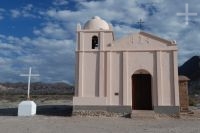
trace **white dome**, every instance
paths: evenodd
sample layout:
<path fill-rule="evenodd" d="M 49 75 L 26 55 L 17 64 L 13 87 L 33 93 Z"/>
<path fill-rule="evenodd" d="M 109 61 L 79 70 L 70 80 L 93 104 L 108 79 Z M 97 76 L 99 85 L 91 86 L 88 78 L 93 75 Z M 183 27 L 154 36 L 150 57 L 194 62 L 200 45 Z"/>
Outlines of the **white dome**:
<path fill-rule="evenodd" d="M 109 30 L 109 24 L 105 21 L 99 17 L 98 16 L 94 16 L 94 17 L 86 22 L 84 26 L 84 29 L 93 30 Z"/>

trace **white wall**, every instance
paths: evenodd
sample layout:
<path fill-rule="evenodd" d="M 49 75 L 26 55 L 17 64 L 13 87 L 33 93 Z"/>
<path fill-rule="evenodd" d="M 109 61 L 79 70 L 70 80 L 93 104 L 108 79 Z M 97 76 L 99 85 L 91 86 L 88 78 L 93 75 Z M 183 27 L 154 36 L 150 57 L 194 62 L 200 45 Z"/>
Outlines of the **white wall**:
<path fill-rule="evenodd" d="M 98 85 L 99 79 L 99 75 L 98 77 L 99 71 L 98 73 L 99 69 L 99 54 L 96 52 L 86 52 L 88 53 L 84 53 L 84 57 L 83 74 L 83 96 L 86 97 L 94 97 L 99 95 L 99 83 Z"/>
<path fill-rule="evenodd" d="M 98 49 L 100 48 L 98 48 L 92 49 L 92 38 L 93 36 L 97 36 L 99 39 L 99 34 L 97 33 L 84 33 L 84 39 L 83 40 L 84 44 L 82 44 L 84 48 L 84 50 L 89 51 L 87 50 L 91 51 L 94 51 Z M 99 41 L 99 40 L 98 39 L 98 41 Z"/>
<path fill-rule="evenodd" d="M 172 53 L 170 52 L 162 52 L 162 66 L 161 64 L 162 70 L 162 84 L 163 82 L 162 87 L 162 105 L 173 105 L 174 101 L 172 100 L 174 100 L 172 92 L 173 93 L 174 93 L 173 91 L 174 87 L 173 89 L 173 82 L 174 84 L 173 80 L 174 80 L 173 76 L 173 72 Z"/>
<path fill-rule="evenodd" d="M 111 93 L 111 105 L 122 105 L 123 100 L 122 96 L 123 98 L 123 92 L 122 94 L 123 90 L 122 81 L 123 81 L 122 76 L 123 78 L 122 71 L 123 73 L 122 66 L 122 52 L 112 52 L 111 59 L 111 86 L 112 84 Z M 115 95 L 115 93 L 117 93 L 120 95 Z"/>

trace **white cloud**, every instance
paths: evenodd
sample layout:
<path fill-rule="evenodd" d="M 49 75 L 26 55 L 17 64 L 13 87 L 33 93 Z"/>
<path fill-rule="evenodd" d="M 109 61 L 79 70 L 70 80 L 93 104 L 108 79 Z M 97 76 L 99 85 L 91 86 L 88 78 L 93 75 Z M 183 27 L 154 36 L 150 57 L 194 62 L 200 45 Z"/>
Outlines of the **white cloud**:
<path fill-rule="evenodd" d="M 66 0 L 54 0 L 53 3 L 53 5 L 58 6 L 64 5 L 68 4 L 68 1 Z"/>
<path fill-rule="evenodd" d="M 137 30 L 131 27 L 132 26 L 124 25 L 115 25 L 114 27 L 113 25 L 113 29 L 115 33 L 115 34 L 117 37 L 118 38 L 122 37 L 123 36 L 128 35 L 136 31 Z M 137 31 L 139 31 L 138 29 Z"/>
<path fill-rule="evenodd" d="M 180 17 L 176 16 L 176 12 L 185 12 L 185 3 L 189 3 L 189 12 L 197 12 L 200 16 L 199 7 L 198 0 L 194 0 L 189 2 L 185 0 L 180 2 L 179 0 L 169 1 L 158 0 L 154 1 L 153 0 L 149 1 L 145 0 L 139 1 L 122 1 L 106 0 L 104 1 L 80 1 L 79 4 L 80 5 L 79 10 L 75 11 L 64 10 L 56 11 L 54 9 L 53 15 L 48 14 L 51 17 L 60 20 L 69 22 L 71 26 L 76 27 L 73 23 L 77 23 L 79 20 L 83 24 L 85 21 L 93 16 L 98 15 L 105 19 L 106 21 L 110 22 L 114 22 L 113 28 L 118 37 L 134 32 L 139 31 L 133 27 L 140 18 L 143 18 L 145 22 L 144 25 L 146 27 L 146 31 L 167 39 L 172 40 L 176 40 L 178 44 L 179 49 L 179 64 L 181 64 L 189 58 L 194 55 L 200 55 L 200 48 L 198 43 L 200 42 L 199 31 L 197 27 L 199 27 L 200 17 L 189 17 L 189 26 L 185 25 L 185 17 Z"/>
<path fill-rule="evenodd" d="M 184 10 L 186 0 L 182 0 L 181 4 L 179 0 L 170 1 L 158 0 L 122 1 L 107 0 L 103 1 L 88 1 L 84 0 L 78 1 L 76 6 L 77 10 L 69 10 L 71 8 L 59 9 L 59 6 L 70 4 L 70 1 L 62 0 L 55 0 L 53 3 L 54 7 L 50 7 L 47 9 L 34 11 L 35 7 L 32 5 L 27 5 L 23 8 L 17 9 L 18 13 L 13 13 L 15 17 L 23 16 L 24 17 L 34 17 L 36 13 L 43 17 L 44 22 L 38 27 L 34 27 L 33 33 L 34 33 L 36 37 L 19 37 L 0 35 L 0 56 L 1 54 L 0 63 L 8 63 L 0 67 L 1 68 L 0 75 L 6 76 L 3 78 L 13 81 L 17 79 L 14 74 L 20 73 L 22 69 L 26 70 L 30 65 L 41 74 L 40 81 L 60 81 L 65 80 L 73 82 L 74 74 L 74 68 L 75 56 L 74 54 L 76 25 L 79 21 L 82 25 L 93 16 L 100 16 L 108 22 L 113 24 L 113 29 L 118 38 L 138 31 L 135 26 L 140 18 L 143 18 L 145 22 L 144 24 L 146 32 L 149 32 L 164 38 L 177 41 L 179 49 L 179 64 L 181 64 L 193 55 L 200 55 L 200 49 L 199 45 L 200 39 L 199 28 L 200 17 L 189 17 L 193 22 L 190 21 L 188 26 L 184 25 L 184 17 L 175 16 L 177 12 L 183 12 Z M 189 11 L 194 12 L 198 12 L 199 6 L 197 0 L 189 1 Z M 1 10 L 0 12 L 0 19 L 1 17 Z"/>
<path fill-rule="evenodd" d="M 16 10 L 12 9 L 14 10 L 10 10 L 11 14 L 12 17 L 15 18 L 19 17 L 21 15 L 20 12 L 21 11 Z"/>
<path fill-rule="evenodd" d="M 1 8 L 0 7 L 0 12 L 5 12 L 5 9 Z"/>
<path fill-rule="evenodd" d="M 43 36 L 51 38 L 63 39 L 66 38 L 67 33 L 68 31 L 63 28 L 59 23 L 55 23 L 47 22 L 43 28 L 39 30 L 38 29 L 34 29 L 33 33 L 34 31 L 34 35 L 35 34 L 39 36 Z"/>
<path fill-rule="evenodd" d="M 64 80 L 68 80 L 69 82 L 73 83 L 74 73 L 74 41 L 72 40 L 65 39 L 59 40 L 51 38 L 39 37 L 35 38 L 21 37 L 23 38 L 10 37 L 6 37 L 7 40 L 4 40 L 5 42 L 0 42 L 0 64 L 5 64 L 0 67 L 1 68 L 0 75 L 4 76 L 0 76 L 0 80 L 3 81 L 5 80 L 10 81 L 15 81 L 19 79 L 18 75 L 22 71 L 26 69 L 30 66 L 31 66 L 41 74 L 40 80 L 42 81 L 49 82 L 56 80 L 60 81 Z M 10 76 L 5 75 L 5 71 Z M 12 42 L 14 43 L 4 43 L 6 42 Z M 15 56 L 15 58 L 12 57 Z M 65 73 L 67 74 L 62 74 Z"/>
<path fill-rule="evenodd" d="M 5 9 L 1 8 L 0 9 L 0 20 L 4 19 L 4 15 L 3 14 L 5 13 Z"/>
<path fill-rule="evenodd" d="M 75 18 L 76 17 L 75 14 L 76 13 L 78 12 L 69 11 L 71 10 L 65 10 L 57 11 L 54 9 L 50 9 L 52 10 L 48 10 L 46 13 L 47 15 L 58 20 L 63 21 L 69 21 L 70 19 L 68 18 L 72 16 L 73 14 Z"/>
<path fill-rule="evenodd" d="M 27 4 L 26 6 L 16 9 L 11 9 L 10 11 L 11 17 L 15 18 L 22 17 L 27 17 L 36 18 L 41 16 L 36 16 L 39 14 L 38 11 L 35 11 L 33 5 L 31 4 Z"/>
<path fill-rule="evenodd" d="M 33 9 L 33 5 L 32 4 L 28 4 L 22 8 L 24 9 L 22 10 L 29 11 Z"/>
<path fill-rule="evenodd" d="M 197 35 L 199 34 L 199 31 L 197 27 L 199 26 L 200 19 L 197 17 L 189 17 L 190 20 L 189 25 L 185 25 L 185 17 L 181 17 L 177 16 L 176 15 L 177 12 L 184 12 L 185 10 L 185 2 L 187 3 L 187 1 L 183 1 L 180 4 L 180 1 L 176 0 L 174 1 L 162 1 L 158 4 L 156 5 L 159 11 L 154 15 L 150 17 L 147 18 L 147 20 L 146 24 L 150 26 L 150 31 L 154 33 L 155 34 L 168 39 L 176 40 L 178 44 L 179 50 L 179 64 L 181 64 L 187 60 L 188 59 L 195 55 L 200 55 L 200 48 L 198 43 L 200 39 Z M 189 2 L 189 12 L 198 12 L 198 5 L 196 0 Z M 192 21 L 196 22 L 196 24 L 193 24 Z"/>
<path fill-rule="evenodd" d="M 0 48 L 0 49 L 5 50 L 12 50 L 10 49 L 15 50 L 15 47 L 10 44 L 1 43 Z"/>

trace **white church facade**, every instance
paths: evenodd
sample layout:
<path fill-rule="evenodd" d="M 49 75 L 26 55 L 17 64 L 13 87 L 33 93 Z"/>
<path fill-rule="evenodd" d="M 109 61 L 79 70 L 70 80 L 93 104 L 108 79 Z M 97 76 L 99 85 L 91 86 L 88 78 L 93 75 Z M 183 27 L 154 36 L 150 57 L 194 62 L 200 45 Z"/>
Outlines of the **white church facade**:
<path fill-rule="evenodd" d="M 152 110 L 158 113 L 176 114 L 179 113 L 179 94 L 178 77 L 177 54 L 177 46 L 175 42 L 163 39 L 154 35 L 145 32 L 141 32 L 129 35 L 116 40 L 113 31 L 112 26 L 102 19 L 96 16 L 87 21 L 83 27 L 79 24 L 77 26 L 77 35 L 76 58 L 76 78 L 75 95 L 73 98 L 73 111 L 90 110 L 98 110 L 125 113 L 130 113 L 134 110 Z"/>

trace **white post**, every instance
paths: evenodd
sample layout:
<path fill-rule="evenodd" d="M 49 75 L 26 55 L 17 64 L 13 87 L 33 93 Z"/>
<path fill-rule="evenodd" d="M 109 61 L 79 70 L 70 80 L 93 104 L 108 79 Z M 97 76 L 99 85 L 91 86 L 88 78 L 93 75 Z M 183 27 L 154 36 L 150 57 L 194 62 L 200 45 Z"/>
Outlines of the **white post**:
<path fill-rule="evenodd" d="M 30 99 L 30 86 L 31 74 L 31 66 L 29 69 L 28 84 L 28 88 L 27 95 L 27 99 Z"/>

